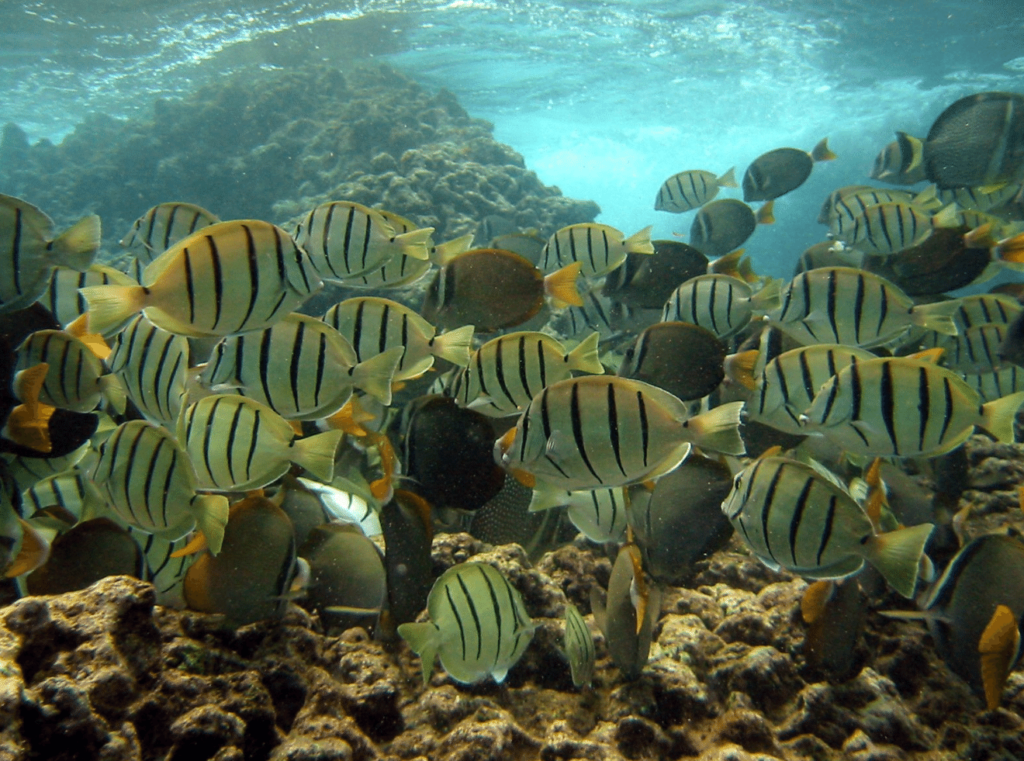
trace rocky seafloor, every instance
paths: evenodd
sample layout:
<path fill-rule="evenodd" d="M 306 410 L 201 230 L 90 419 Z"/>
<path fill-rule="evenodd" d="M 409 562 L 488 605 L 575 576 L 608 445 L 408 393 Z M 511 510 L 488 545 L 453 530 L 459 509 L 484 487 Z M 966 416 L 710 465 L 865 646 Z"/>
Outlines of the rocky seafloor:
<path fill-rule="evenodd" d="M 999 709 L 992 711 L 939 661 L 923 623 L 885 618 L 878 611 L 908 605 L 894 594 L 873 601 L 851 679 L 831 680 L 806 661 L 800 603 L 805 581 L 767 569 L 735 543 L 701 563 L 691 584 L 666 590 L 649 662 L 639 678 L 625 681 L 609 659 L 591 615 L 587 618 L 598 637 L 598 666 L 592 687 L 575 689 L 561 651 L 562 617 L 566 600 L 588 613 L 590 588 L 607 584 L 611 566 L 604 549 L 578 539 L 531 564 L 517 544 L 493 548 L 463 533 L 434 539 L 435 571 L 472 557 L 495 564 L 521 592 L 529 613 L 540 625 L 530 647 L 502 684 L 457 685 L 438 667 L 424 688 L 418 658 L 402 643 L 375 642 L 360 628 L 327 637 L 317 619 L 296 604 L 283 619 L 229 629 L 215 616 L 156 607 L 151 585 L 124 577 L 107 578 L 82 592 L 20 600 L 0 611 L 0 759 L 206 760 L 451 759 L 799 759 L 878 761 L 890 759 L 1024 759 L 1024 674 L 1011 674 Z M 997 445 L 976 436 L 968 444 L 976 488 L 964 494 L 975 511 L 967 526 L 972 535 L 1023 524 L 1015 492 L 1024 471 L 1024 445 Z"/>

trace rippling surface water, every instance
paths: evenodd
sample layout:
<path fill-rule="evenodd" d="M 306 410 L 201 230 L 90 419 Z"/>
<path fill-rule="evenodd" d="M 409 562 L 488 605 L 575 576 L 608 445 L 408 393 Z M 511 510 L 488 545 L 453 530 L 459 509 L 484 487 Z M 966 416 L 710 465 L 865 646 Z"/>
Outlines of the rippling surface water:
<path fill-rule="evenodd" d="M 812 219 L 824 194 L 838 185 L 864 180 L 876 153 L 897 128 L 921 135 L 944 105 L 969 92 L 991 89 L 1024 90 L 1024 4 L 1011 0 L 967 3 L 951 0 L 896 3 L 703 0 L 650 2 L 370 1 L 361 3 L 312 1 L 225 3 L 172 0 L 52 0 L 0 4 L 0 122 L 16 121 L 34 138 L 60 139 L 89 112 L 149 116 L 154 98 L 177 96 L 226 73 L 255 66 L 285 68 L 312 61 L 345 65 L 352 61 L 384 60 L 432 87 L 448 86 L 471 114 L 494 121 L 497 137 L 520 151 L 545 182 L 558 185 L 567 195 L 599 201 L 604 221 L 630 231 L 653 222 L 657 237 L 689 229 L 690 218 L 653 212 L 653 199 L 662 179 L 679 170 L 700 167 L 721 173 L 734 164 L 739 174 L 759 153 L 784 145 L 809 149 L 825 134 L 841 160 L 819 167 L 805 187 L 777 202 L 778 224 L 758 237 L 762 268 L 787 274 L 798 252 L 821 236 Z"/>

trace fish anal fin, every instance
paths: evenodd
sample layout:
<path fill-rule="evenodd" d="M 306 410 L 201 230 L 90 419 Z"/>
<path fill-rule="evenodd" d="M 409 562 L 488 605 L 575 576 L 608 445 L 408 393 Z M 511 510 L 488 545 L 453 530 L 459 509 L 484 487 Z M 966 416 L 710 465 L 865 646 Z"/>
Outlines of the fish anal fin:
<path fill-rule="evenodd" d="M 1004 605 L 998 605 L 980 638 L 978 648 L 980 654 L 982 678 L 987 706 L 989 710 L 995 710 L 999 705 L 1002 692 L 1020 643 L 1020 634 L 1017 622 L 1010 608 Z"/>

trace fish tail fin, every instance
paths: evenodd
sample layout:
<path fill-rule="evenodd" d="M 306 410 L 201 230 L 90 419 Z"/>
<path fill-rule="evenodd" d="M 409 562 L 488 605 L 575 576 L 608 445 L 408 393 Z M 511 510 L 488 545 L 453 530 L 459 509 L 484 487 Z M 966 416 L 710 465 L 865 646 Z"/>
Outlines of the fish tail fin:
<path fill-rule="evenodd" d="M 864 557 L 885 579 L 896 591 L 908 599 L 913 597 L 924 549 L 934 527 L 930 522 L 881 534 L 872 535 L 864 546 Z"/>
<path fill-rule="evenodd" d="M 751 296 L 750 301 L 751 307 L 756 311 L 764 313 L 772 312 L 781 306 L 781 280 L 773 279 L 757 292 Z"/>
<path fill-rule="evenodd" d="M 756 387 L 755 369 L 760 355 L 759 350 L 754 349 L 737 353 L 725 357 L 724 370 L 728 379 L 751 391 Z"/>
<path fill-rule="evenodd" d="M 726 173 L 716 179 L 716 184 L 720 187 L 738 187 L 735 177 L 735 167 L 731 167 Z"/>
<path fill-rule="evenodd" d="M 650 236 L 652 227 L 650 225 L 628 237 L 624 242 L 625 250 L 629 253 L 654 255 L 655 251 Z"/>
<path fill-rule="evenodd" d="M 599 350 L 600 334 L 595 331 L 585 338 L 573 349 L 567 354 L 567 365 L 570 370 L 578 370 L 582 372 L 594 374 L 603 374 L 605 370 L 599 359 Z"/>
<path fill-rule="evenodd" d="M 945 335 L 958 335 L 958 329 L 953 319 L 953 315 L 959 310 L 959 303 L 955 300 L 920 305 L 913 307 L 911 311 L 911 321 L 918 326 Z"/>
<path fill-rule="evenodd" d="M 216 555 L 220 552 L 223 542 L 225 527 L 228 521 L 229 506 L 227 498 L 222 495 L 196 495 L 192 501 L 191 508 L 198 528 L 205 538 L 211 554 Z"/>
<path fill-rule="evenodd" d="M 367 436 L 369 432 L 361 425 L 374 419 L 374 415 L 363 409 L 358 400 L 357 396 L 353 395 L 339 411 L 323 419 L 328 428 L 340 430 L 345 433 L 359 437 Z"/>
<path fill-rule="evenodd" d="M 742 258 L 745 253 L 745 249 L 741 248 L 735 250 L 716 259 L 708 264 L 707 270 L 709 274 L 723 274 L 743 279 L 739 269 Z"/>
<path fill-rule="evenodd" d="M 431 352 L 436 356 L 461 367 L 469 365 L 472 348 L 474 331 L 474 325 L 467 325 L 435 336 L 430 341 Z"/>
<path fill-rule="evenodd" d="M 145 305 L 149 289 L 143 286 L 97 285 L 79 289 L 80 294 L 85 298 L 88 305 L 88 328 L 90 333 L 103 334 L 140 311 Z"/>
<path fill-rule="evenodd" d="M 999 705 L 1004 687 L 1020 644 L 1020 634 L 1016 619 L 1010 608 L 1005 605 L 998 605 L 980 638 L 978 648 L 980 656 L 982 680 L 988 709 L 995 710 Z"/>
<path fill-rule="evenodd" d="M 546 510 L 566 504 L 568 499 L 568 494 L 565 490 L 561 490 L 545 485 L 535 485 L 532 487 L 533 491 L 530 504 L 528 510 L 532 513 Z"/>
<path fill-rule="evenodd" d="M 398 634 L 421 659 L 421 668 L 424 687 L 428 684 L 440 642 L 439 630 L 434 624 L 429 623 L 402 623 L 397 628 Z"/>
<path fill-rule="evenodd" d="M 745 445 L 739 433 L 740 417 L 744 405 L 743 401 L 725 404 L 686 420 L 682 424 L 692 432 L 691 442 L 698 447 L 726 454 L 741 455 L 745 453 Z"/>
<path fill-rule="evenodd" d="M 998 242 L 995 247 L 997 253 L 1002 261 L 1016 263 L 1020 263 L 1024 262 L 1024 232 Z"/>
<path fill-rule="evenodd" d="M 81 272 L 86 271 L 93 262 L 94 257 L 101 243 L 101 228 L 100 217 L 96 215 L 90 215 L 80 220 L 50 243 L 50 249 L 60 255 L 61 259 L 58 263 Z"/>
<path fill-rule="evenodd" d="M 828 138 L 825 137 L 815 145 L 811 153 L 811 157 L 816 162 L 836 160 L 837 155 L 828 148 Z"/>
<path fill-rule="evenodd" d="M 4 573 L 5 578 L 13 578 L 31 572 L 42 566 L 50 556 L 50 544 L 42 534 L 31 524 L 17 517 L 22 533 L 20 550 Z"/>
<path fill-rule="evenodd" d="M 392 382 L 406 349 L 400 346 L 396 346 L 355 365 L 350 372 L 353 385 L 386 405 L 391 404 L 392 392 Z"/>
<path fill-rule="evenodd" d="M 761 206 L 756 213 L 756 220 L 757 224 L 768 225 L 774 224 L 777 220 L 774 216 L 774 199 L 768 201 Z"/>
<path fill-rule="evenodd" d="M 549 296 L 561 304 L 582 307 L 584 303 L 576 284 L 582 266 L 582 262 L 574 262 L 544 277 L 544 289 Z"/>
<path fill-rule="evenodd" d="M 999 441 L 1003 443 L 1014 443 L 1014 423 L 1017 411 L 1024 402 L 1024 391 L 1005 396 L 982 405 L 981 410 L 982 419 L 978 424 Z"/>
<path fill-rule="evenodd" d="M 345 434 L 340 430 L 332 430 L 305 438 L 298 438 L 293 441 L 293 451 L 292 461 L 304 468 L 317 479 L 329 485 L 333 479 L 335 459 L 337 448 Z"/>
<path fill-rule="evenodd" d="M 124 414 L 127 403 L 127 396 L 124 388 L 118 376 L 111 374 L 107 374 L 100 377 L 98 383 L 101 395 L 107 400 L 115 412 L 119 415 Z"/>
<path fill-rule="evenodd" d="M 471 249 L 474 235 L 470 233 L 434 246 L 430 252 L 430 261 L 439 266 L 445 266 L 452 258 Z"/>
<path fill-rule="evenodd" d="M 434 231 L 433 226 L 414 230 L 394 236 L 393 240 L 400 248 L 400 254 L 425 261 L 430 259 L 431 237 Z"/>
<path fill-rule="evenodd" d="M 931 222 L 934 227 L 939 228 L 949 228 L 958 227 L 962 223 L 960 215 L 960 209 L 955 202 L 946 205 L 933 215 Z"/>

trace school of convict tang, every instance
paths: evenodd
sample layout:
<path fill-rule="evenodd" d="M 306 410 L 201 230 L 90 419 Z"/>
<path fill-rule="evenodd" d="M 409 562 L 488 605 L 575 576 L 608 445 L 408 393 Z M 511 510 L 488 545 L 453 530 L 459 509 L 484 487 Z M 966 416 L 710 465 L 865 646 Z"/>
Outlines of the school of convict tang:
<path fill-rule="evenodd" d="M 738 186 L 733 171 L 676 171 L 657 192 L 654 212 L 694 213 L 688 244 L 594 223 L 570 225 L 545 238 L 529 229 L 440 241 L 411 219 L 342 199 L 323 203 L 282 227 L 262 220 L 226 220 L 187 202 L 162 202 L 143 213 L 121 242 L 131 263 L 119 269 L 96 262 L 101 220 L 91 215 L 61 233 L 44 213 L 23 199 L 0 195 L 0 567 L 18 595 L 58 594 L 116 573 L 151 580 L 162 604 L 221 615 L 228 627 L 279 616 L 296 601 L 316 612 L 330 631 L 361 625 L 378 637 L 404 640 L 421 658 L 424 684 L 439 663 L 455 682 L 501 681 L 530 645 L 536 626 L 518 590 L 494 566 L 460 562 L 435 580 L 430 552 L 435 530 L 463 530 L 491 543 L 519 542 L 534 559 L 581 533 L 615 556 L 606 594 L 595 594 L 590 608 L 613 663 L 627 679 L 643 673 L 664 585 L 684 583 L 695 564 L 737 537 L 764 564 L 808 579 L 802 610 L 811 654 L 850 640 L 828 627 L 868 601 L 890 615 L 920 619 L 931 629 L 940 657 L 992 708 L 1020 657 L 1024 601 L 1024 544 L 1015 533 L 969 537 L 970 516 L 958 509 L 964 442 L 977 431 L 1009 443 L 1024 396 L 1024 311 L 1021 286 L 978 287 L 992 275 L 1024 268 L 1024 94 L 984 92 L 951 103 L 920 138 L 902 132 L 880 152 L 867 184 L 835 188 L 821 206 L 822 242 L 802 254 L 788 283 L 759 276 L 742 247 L 761 224 L 772 224 L 774 199 L 798 190 L 819 162 L 837 159 L 824 139 L 810 151 L 780 147 L 753 160 Z M 570 604 L 565 611 L 564 666 L 581 689 L 594 674 L 595 642 L 587 617 Z M 900 514 L 903 465 L 912 464 L 942 485 L 931 513 Z M 739 186 L 744 200 L 717 196 Z M 947 296 L 972 284 L 971 296 Z"/>

